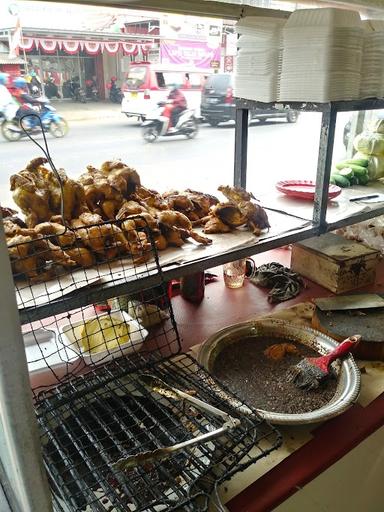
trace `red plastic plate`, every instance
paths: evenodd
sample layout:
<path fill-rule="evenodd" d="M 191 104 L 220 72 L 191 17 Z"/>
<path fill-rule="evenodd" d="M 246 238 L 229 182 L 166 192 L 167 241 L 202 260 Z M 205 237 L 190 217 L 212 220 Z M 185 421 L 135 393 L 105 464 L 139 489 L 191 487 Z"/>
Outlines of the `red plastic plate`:
<path fill-rule="evenodd" d="M 315 190 L 316 186 L 313 181 L 301 180 L 290 180 L 286 181 L 279 181 L 276 185 L 277 190 L 289 196 L 309 200 L 313 200 L 315 195 Z M 337 197 L 341 193 L 342 189 L 336 185 L 330 184 L 329 189 L 328 198 L 331 199 Z"/>

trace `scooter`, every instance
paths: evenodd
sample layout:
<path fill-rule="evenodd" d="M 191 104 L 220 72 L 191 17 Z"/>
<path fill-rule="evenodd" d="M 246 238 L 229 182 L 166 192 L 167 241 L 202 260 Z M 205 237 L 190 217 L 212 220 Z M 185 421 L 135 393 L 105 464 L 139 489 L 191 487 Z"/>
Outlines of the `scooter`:
<path fill-rule="evenodd" d="M 109 98 L 111 102 L 116 103 L 121 103 L 122 99 L 123 99 L 123 95 L 120 88 L 116 85 L 115 81 L 111 80 L 109 84 L 108 82 L 107 88 L 109 89 Z"/>
<path fill-rule="evenodd" d="M 177 135 L 185 135 L 188 139 L 192 139 L 197 135 L 198 129 L 198 124 L 194 114 L 194 110 L 188 109 L 182 112 L 179 117 L 177 124 L 174 128 L 169 129 L 170 119 L 170 105 L 172 105 L 172 101 L 158 102 L 158 108 L 148 115 L 147 114 L 146 119 L 142 124 L 143 131 L 142 133 L 145 141 L 151 143 L 155 142 L 159 136 L 164 136 L 169 137 Z"/>
<path fill-rule="evenodd" d="M 49 133 L 55 137 L 60 138 L 66 135 L 68 131 L 68 124 L 66 120 L 57 113 L 55 108 L 50 103 L 47 97 L 42 97 L 38 99 L 40 105 L 38 111 L 36 111 L 40 117 L 44 132 Z M 10 142 L 14 142 L 19 140 L 27 135 L 21 127 L 19 119 L 15 117 L 10 120 L 3 115 L 0 119 L 1 127 L 1 131 L 4 138 Z M 25 116 L 22 120 L 23 127 L 27 124 L 31 125 L 27 129 L 27 133 L 37 132 L 41 129 L 40 124 L 35 116 Z M 29 108 L 35 109 L 36 106 L 28 105 Z"/>
<path fill-rule="evenodd" d="M 94 101 L 99 101 L 99 92 L 96 83 L 92 80 L 87 80 L 86 83 L 86 98 L 91 100 Z"/>
<path fill-rule="evenodd" d="M 60 99 L 60 94 L 57 86 L 54 81 L 52 77 L 48 77 L 44 84 L 45 95 L 50 99 L 55 97 L 59 99 Z"/>
<path fill-rule="evenodd" d="M 86 103 L 86 95 L 85 91 L 81 88 L 80 83 L 77 77 L 75 77 L 69 80 L 69 89 L 70 95 L 73 100 L 78 101 L 82 103 Z"/>

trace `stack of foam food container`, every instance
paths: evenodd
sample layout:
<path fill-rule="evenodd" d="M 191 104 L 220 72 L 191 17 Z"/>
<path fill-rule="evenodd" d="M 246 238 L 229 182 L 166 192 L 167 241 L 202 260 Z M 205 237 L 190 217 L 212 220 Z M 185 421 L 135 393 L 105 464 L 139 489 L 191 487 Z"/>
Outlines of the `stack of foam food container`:
<path fill-rule="evenodd" d="M 365 30 L 364 47 L 361 74 L 360 98 L 384 97 L 384 21 L 378 20 L 367 20 L 363 22 Z"/>
<path fill-rule="evenodd" d="M 269 102 L 276 101 L 278 94 L 278 86 L 281 63 L 282 41 L 282 29 L 286 20 L 273 18 L 253 17 L 247 17 L 240 20 L 237 24 L 236 29 L 239 36 L 238 41 L 238 50 L 236 62 L 235 88 L 235 95 L 238 97 L 263 102 Z"/>
<path fill-rule="evenodd" d="M 280 101 L 301 101 L 322 102 L 358 99 L 360 92 L 361 68 L 364 34 L 364 29 L 359 14 L 353 11 L 331 8 L 297 10 L 292 13 L 285 24 L 283 31 L 283 46 L 282 67 L 280 79 Z"/>

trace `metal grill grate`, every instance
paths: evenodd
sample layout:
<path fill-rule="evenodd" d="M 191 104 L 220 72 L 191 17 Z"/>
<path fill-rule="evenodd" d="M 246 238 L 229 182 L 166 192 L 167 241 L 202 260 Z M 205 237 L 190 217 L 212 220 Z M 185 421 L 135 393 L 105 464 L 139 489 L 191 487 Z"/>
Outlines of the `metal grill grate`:
<path fill-rule="evenodd" d="M 209 442 L 192 447 L 165 460 L 126 471 L 115 470 L 112 465 L 122 457 L 173 445 L 220 427 L 223 423 L 222 419 L 202 411 L 186 402 L 160 397 L 146 388 L 132 371 L 132 363 L 123 359 L 111 362 L 102 368 L 68 382 L 51 391 L 40 394 L 37 413 L 42 432 L 43 454 L 58 510 L 66 510 L 62 504 L 66 503 L 69 511 L 109 511 L 113 512 L 174 510 L 207 511 L 209 497 L 215 485 L 268 454 L 280 444 L 280 434 L 257 415 L 243 415 L 240 409 L 241 401 L 224 389 L 189 356 L 181 356 L 175 361 L 162 361 L 146 366 L 152 373 L 179 389 L 189 392 L 241 420 L 241 426 Z"/>

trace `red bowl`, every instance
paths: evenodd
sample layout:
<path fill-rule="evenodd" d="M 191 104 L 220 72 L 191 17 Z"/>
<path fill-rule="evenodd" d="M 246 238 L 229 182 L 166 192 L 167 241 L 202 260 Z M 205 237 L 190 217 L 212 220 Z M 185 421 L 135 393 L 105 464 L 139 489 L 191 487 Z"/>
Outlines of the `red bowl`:
<path fill-rule="evenodd" d="M 313 181 L 301 180 L 288 180 L 284 181 L 279 181 L 276 185 L 277 190 L 291 197 L 299 198 L 309 200 L 314 200 L 315 194 L 316 185 Z M 342 189 L 336 185 L 330 184 L 328 191 L 328 199 L 332 199 L 336 197 L 341 193 Z"/>

